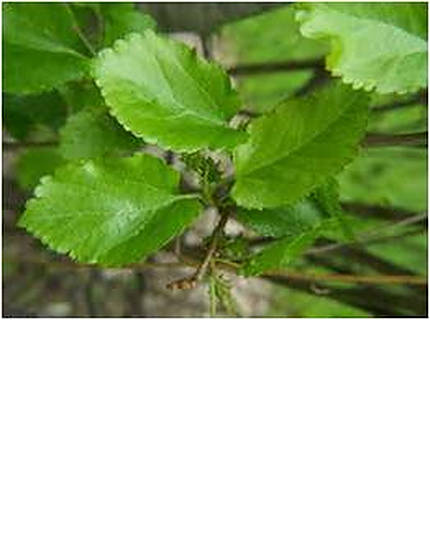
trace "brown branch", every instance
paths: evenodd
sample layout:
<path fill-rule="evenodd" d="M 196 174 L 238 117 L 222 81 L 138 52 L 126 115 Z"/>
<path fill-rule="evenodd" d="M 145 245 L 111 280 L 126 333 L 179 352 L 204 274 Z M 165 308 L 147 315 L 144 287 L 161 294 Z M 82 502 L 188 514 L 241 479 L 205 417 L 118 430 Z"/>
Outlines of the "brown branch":
<path fill-rule="evenodd" d="M 342 202 L 341 205 L 343 210 L 345 211 L 361 217 L 370 217 L 385 220 L 391 220 L 395 221 L 413 218 L 418 215 L 417 214 L 401 207 L 370 204 L 352 201 L 354 202 Z"/>
<path fill-rule="evenodd" d="M 428 135 L 427 132 L 419 132 L 421 133 L 399 134 L 367 134 L 362 143 L 366 147 L 391 146 L 400 146 L 423 147 L 427 147 L 427 139 Z"/>
<path fill-rule="evenodd" d="M 345 248 L 352 248 L 357 245 L 366 244 L 370 242 L 378 242 L 381 238 L 381 233 L 384 240 L 387 237 L 386 232 L 394 228 L 407 226 L 410 225 L 417 225 L 421 227 L 427 228 L 427 214 L 425 213 L 415 214 L 396 222 L 382 228 L 376 228 L 359 235 L 355 240 L 348 242 L 338 242 L 325 244 L 321 246 L 315 246 L 306 251 L 305 255 L 318 254 Z"/>
<path fill-rule="evenodd" d="M 322 295 L 331 299 L 366 311 L 377 317 L 427 317 L 427 301 L 413 296 L 396 293 L 392 293 L 385 288 L 374 285 L 359 285 L 349 288 L 331 286 L 327 289 L 323 289 L 324 294 L 321 294 L 321 288 L 314 281 L 276 276 L 265 275 L 260 277 L 281 286 L 291 289 L 307 293 L 315 296 Z"/>
<path fill-rule="evenodd" d="M 372 112 L 383 112 L 400 108 L 411 106 L 417 104 L 427 105 L 427 96 L 428 94 L 427 89 L 418 93 L 409 99 L 396 101 L 392 103 L 378 106 L 372 108 Z"/>
<path fill-rule="evenodd" d="M 330 78 L 330 74 L 325 71 L 323 67 L 317 67 L 313 74 L 307 82 L 300 88 L 296 90 L 294 95 L 297 97 L 303 97 L 307 95 L 316 89 L 322 86 L 328 82 Z"/>
<path fill-rule="evenodd" d="M 286 272 L 275 270 L 270 270 L 266 273 L 271 276 L 277 276 L 281 278 L 289 278 L 313 282 L 335 282 L 359 284 L 373 284 L 380 285 L 389 284 L 412 285 L 427 285 L 427 277 L 412 275 L 365 275 L 320 273 L 318 274 L 306 274 L 293 271 Z"/>
<path fill-rule="evenodd" d="M 372 133 L 366 135 L 362 143 L 363 146 L 367 147 L 390 146 L 400 146 L 423 147 L 427 147 L 427 132 L 419 132 L 421 133 L 399 134 L 378 134 Z M 17 142 L 3 141 L 3 147 L 7 149 L 16 149 L 28 147 L 50 147 L 57 146 L 58 142 L 53 141 L 43 142 Z M 257 116 L 259 114 L 244 110 L 240 113 L 250 116 Z"/>
<path fill-rule="evenodd" d="M 64 2 L 63 1 L 63 5 L 66 9 L 69 14 L 72 21 L 73 25 L 72 29 L 78 36 L 89 52 L 92 57 L 96 56 L 96 52 L 94 48 L 80 27 L 79 23 L 71 6 L 70 3 Z"/>
<path fill-rule="evenodd" d="M 9 149 L 9 150 L 25 148 L 32 147 L 53 147 L 58 146 L 58 142 L 54 141 L 38 142 L 25 141 L 21 142 L 7 141 L 4 140 L 2 143 L 4 149 Z"/>
<path fill-rule="evenodd" d="M 190 277 L 174 281 L 167 285 L 167 289 L 190 289 L 195 288 L 205 275 L 210 264 L 217 250 L 219 239 L 222 234 L 229 217 L 229 208 L 225 208 L 222 212 L 218 223 L 212 233 L 206 254 L 202 262 L 198 266 L 194 274 Z"/>
<path fill-rule="evenodd" d="M 309 59 L 311 60 L 295 61 L 285 61 L 275 62 L 259 63 L 243 64 L 227 69 L 228 73 L 233 76 L 254 75 L 278 72 L 294 71 L 311 69 L 320 69 L 324 70 L 324 61 L 321 59 Z"/>

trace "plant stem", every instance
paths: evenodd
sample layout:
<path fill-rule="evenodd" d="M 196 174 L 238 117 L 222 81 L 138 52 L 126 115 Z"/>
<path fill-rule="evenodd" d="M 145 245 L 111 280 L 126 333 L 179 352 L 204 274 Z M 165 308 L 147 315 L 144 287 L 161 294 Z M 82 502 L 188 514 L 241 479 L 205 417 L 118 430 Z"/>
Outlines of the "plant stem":
<path fill-rule="evenodd" d="M 266 273 L 272 277 L 276 276 L 280 278 L 289 278 L 297 280 L 301 280 L 315 282 L 337 282 L 359 284 L 389 284 L 412 285 L 427 285 L 427 278 L 423 276 L 413 275 L 364 275 L 342 274 L 308 274 L 291 271 L 285 272 L 274 270 Z"/>
<path fill-rule="evenodd" d="M 220 219 L 212 234 L 208 250 L 204 259 L 200 266 L 198 268 L 194 276 L 195 281 L 199 283 L 204 276 L 217 248 L 218 242 L 221 235 L 228 220 L 229 212 L 226 210 L 221 213 Z"/>
<path fill-rule="evenodd" d="M 372 108 L 372 111 L 377 112 L 382 112 L 406 107 L 420 103 L 420 104 L 425 105 L 427 104 L 427 90 L 423 90 L 409 99 L 396 101 L 392 103 L 378 106 Z"/>
<path fill-rule="evenodd" d="M 418 132 L 420 133 L 400 134 L 367 134 L 363 141 L 363 145 L 366 147 L 389 146 L 402 146 L 423 147 L 427 147 L 427 132 Z"/>
<path fill-rule="evenodd" d="M 54 147 L 58 146 L 58 141 L 35 142 L 27 141 L 20 142 L 6 141 L 2 141 L 3 148 L 11 150 L 30 147 Z"/>
<path fill-rule="evenodd" d="M 69 3 L 65 2 L 64 5 L 66 9 L 71 17 L 73 21 L 73 28 L 76 33 L 79 37 L 92 56 L 96 56 L 96 52 L 95 50 L 83 32 L 79 25 L 74 12 L 72 8 Z"/>
<path fill-rule="evenodd" d="M 204 277 L 217 249 L 219 239 L 229 218 L 229 208 L 225 208 L 221 213 L 220 219 L 211 236 L 208 249 L 202 262 L 198 266 L 196 270 L 192 276 L 171 282 L 167 286 L 168 289 L 194 289 L 197 285 Z"/>
<path fill-rule="evenodd" d="M 283 61 L 279 62 L 257 63 L 238 65 L 227 70 L 229 74 L 234 76 L 262 74 L 266 73 L 286 71 L 294 71 L 308 69 L 324 69 L 324 61 L 321 59 L 307 59 L 309 60 L 297 61 Z"/>
<path fill-rule="evenodd" d="M 309 255 L 323 253 L 346 247 L 350 247 L 372 241 L 378 241 L 380 235 L 386 235 L 387 232 L 398 227 L 402 227 L 419 223 L 424 223 L 425 226 L 427 222 L 427 213 L 423 212 L 406 218 L 397 222 L 392 223 L 382 228 L 376 228 L 366 232 L 359 236 L 358 236 L 356 240 L 351 242 L 338 242 L 320 246 L 312 247 L 306 251 L 305 255 Z"/>

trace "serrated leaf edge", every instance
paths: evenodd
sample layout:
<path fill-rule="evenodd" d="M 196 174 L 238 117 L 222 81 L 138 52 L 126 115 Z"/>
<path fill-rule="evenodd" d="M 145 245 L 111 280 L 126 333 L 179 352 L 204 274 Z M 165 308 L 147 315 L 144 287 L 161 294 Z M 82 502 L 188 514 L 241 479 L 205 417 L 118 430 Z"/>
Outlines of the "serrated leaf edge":
<path fill-rule="evenodd" d="M 332 51 L 325 56 L 325 69 L 335 78 L 340 78 L 346 85 L 351 85 L 354 90 L 362 89 L 367 92 L 375 92 L 381 94 L 392 94 L 405 95 L 411 93 L 415 93 L 427 86 L 426 81 L 420 84 L 406 89 L 400 89 L 392 88 L 388 89 L 379 87 L 375 80 L 360 80 L 355 78 L 335 65 L 335 61 L 332 61 L 333 53 Z M 305 38 L 314 39 L 316 38 L 305 34 L 302 29 L 302 24 L 309 21 L 311 8 L 302 2 L 295 5 L 295 19 L 300 25 L 300 31 Z M 320 37 L 330 41 L 331 48 L 336 37 L 337 36 L 329 33 L 323 33 Z"/>
<path fill-rule="evenodd" d="M 108 54 L 108 50 L 117 54 L 122 45 L 139 38 L 143 37 L 149 33 L 156 34 L 153 30 L 147 29 L 143 35 L 135 32 L 128 34 L 123 38 L 117 39 L 111 47 L 105 48 L 98 53 L 97 57 L 92 60 L 91 70 L 91 74 L 96 84 L 100 90 L 110 113 L 121 125 L 126 130 L 138 138 L 150 144 L 158 144 L 166 150 L 175 151 L 179 153 L 191 153 L 197 150 L 206 148 L 213 150 L 230 149 L 235 147 L 242 143 L 246 142 L 246 138 L 245 133 L 243 142 L 234 142 L 222 148 L 208 144 L 197 146 L 191 146 L 179 147 L 164 142 L 161 144 L 158 138 L 154 136 L 139 134 L 135 133 L 121 118 L 106 98 L 105 89 L 102 85 L 96 74 L 96 68 L 97 60 Z M 214 66 L 222 72 L 227 91 L 230 90 L 238 94 L 237 90 L 233 88 L 229 78 L 223 67 L 215 61 L 207 61 L 206 59 L 199 57 L 196 50 L 179 41 L 173 41 L 189 52 L 194 59 L 197 59 L 208 66 Z M 238 96 L 237 108 L 236 112 L 227 117 L 225 122 L 219 121 L 227 130 L 237 132 L 239 137 L 241 131 L 228 126 L 228 121 L 232 119 L 239 109 L 239 98 Z"/>
<path fill-rule="evenodd" d="M 330 174 L 325 178 L 321 180 L 318 184 L 312 185 L 309 189 L 305 191 L 301 197 L 294 200 L 294 201 L 279 205 L 279 204 L 272 206 L 247 206 L 234 197 L 234 184 L 232 190 L 232 195 L 238 204 L 248 209 L 255 209 L 260 210 L 277 208 L 285 205 L 294 204 L 304 199 L 315 189 L 323 185 L 323 183 L 332 177 L 334 178 L 342 172 L 359 154 L 363 149 L 360 145 L 360 141 L 364 136 L 366 132 L 370 117 L 370 111 L 368 111 L 363 127 L 362 133 L 358 141 L 349 158 L 345 158 L 345 161 L 334 175 Z M 251 121 L 250 126 L 257 121 L 265 119 L 271 116 L 275 116 L 276 112 L 282 106 L 291 101 L 291 99 L 283 101 L 263 115 Z M 311 93 L 307 97 L 307 99 L 318 98 L 320 93 L 316 91 Z M 330 126 L 338 120 L 336 119 L 330 122 Z M 313 139 L 317 138 L 321 133 L 319 133 L 313 137 Z M 352 105 L 354 101 L 352 101 L 348 108 Z M 368 99 L 368 103 L 370 103 L 370 96 Z M 235 153 L 233 159 L 235 164 Z"/>
<path fill-rule="evenodd" d="M 27 223 L 26 211 L 39 199 L 43 197 L 44 188 L 49 181 L 54 180 L 60 169 L 62 173 L 66 168 L 74 169 L 81 164 L 76 161 L 70 161 L 55 170 L 54 174 L 41 177 L 38 185 L 34 191 L 34 196 L 27 201 L 24 211 L 18 221 L 17 226 L 22 228 L 29 232 L 39 239 L 42 243 L 58 253 L 67 255 L 74 260 L 78 262 L 84 262 L 90 264 L 103 264 L 103 255 L 116 247 L 114 246 L 104 252 L 98 255 L 94 259 L 82 261 L 73 249 L 66 249 L 48 239 L 47 235 L 38 231 L 38 229 Z M 153 210 L 153 216 L 158 211 L 167 207 L 181 200 L 187 199 L 188 200 L 192 199 L 202 204 L 201 198 L 199 194 L 174 194 L 155 210 Z M 126 242 L 135 237 L 144 229 L 145 224 L 137 224 L 136 226 L 125 239 L 121 240 L 121 244 Z M 178 235 L 177 231 L 165 244 L 166 244 L 174 237 Z M 132 158 L 141 156 L 143 154 L 134 154 Z M 111 265 L 114 266 L 124 266 L 122 265 Z M 188 226 L 184 226 L 183 231 Z"/>

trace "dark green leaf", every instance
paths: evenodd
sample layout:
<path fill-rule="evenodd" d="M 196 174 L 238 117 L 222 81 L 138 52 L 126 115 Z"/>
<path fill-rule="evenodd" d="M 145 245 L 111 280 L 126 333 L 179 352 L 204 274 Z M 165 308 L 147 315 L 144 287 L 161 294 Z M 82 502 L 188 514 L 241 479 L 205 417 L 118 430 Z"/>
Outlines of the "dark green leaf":
<path fill-rule="evenodd" d="M 242 271 L 247 276 L 257 276 L 269 270 L 274 270 L 288 267 L 303 251 L 313 243 L 319 232 L 318 228 L 307 230 L 296 236 L 286 237 L 273 242 L 257 253 L 247 262 Z"/>
<path fill-rule="evenodd" d="M 3 86 L 5 91 L 13 93 L 35 93 L 52 89 L 65 82 L 80 78 L 89 70 L 89 61 L 84 54 L 88 54 L 74 30 L 75 22 L 65 3 L 28 3 L 24 2 L 14 3 L 8 2 L 3 5 L 3 61 L 4 79 Z"/>
<path fill-rule="evenodd" d="M 357 154 L 359 143 L 365 131 L 368 116 L 369 96 L 362 92 L 357 92 L 340 83 L 335 83 L 308 97 L 288 100 L 278 106 L 274 111 L 251 122 L 249 142 L 236 148 L 234 156 L 236 171 L 236 181 L 232 193 L 233 197 L 239 205 L 250 208 L 262 208 L 275 207 L 293 203 L 302 198 L 314 188 L 342 170 Z"/>
<path fill-rule="evenodd" d="M 17 179 L 19 186 L 25 189 L 34 189 L 37 185 L 43 176 L 52 174 L 56 168 L 64 164 L 65 161 L 60 154 L 58 148 L 48 147 L 36 147 L 26 149 L 19 157 L 16 169 Z"/>
<path fill-rule="evenodd" d="M 133 3 L 123 2 L 119 3 L 101 3 L 99 8 L 104 19 L 104 38 L 103 45 L 107 47 L 112 46 L 117 39 L 122 38 L 128 34 L 133 32 L 140 33 L 144 33 L 147 29 L 151 29 L 155 30 L 156 24 L 152 17 L 135 8 Z"/>
<path fill-rule="evenodd" d="M 108 154 L 117 155 L 134 150 L 143 143 L 121 127 L 118 122 L 114 119 L 102 108 L 87 108 L 70 116 L 66 124 L 60 131 L 60 152 L 65 159 L 90 159 Z"/>
<path fill-rule="evenodd" d="M 6 93 L 3 97 L 3 122 L 7 130 L 15 139 L 22 140 L 26 138 L 37 125 L 43 125 L 55 131 L 64 124 L 67 113 L 67 108 L 65 102 L 59 93 L 55 92 L 49 92 L 37 95 L 21 96 Z"/>

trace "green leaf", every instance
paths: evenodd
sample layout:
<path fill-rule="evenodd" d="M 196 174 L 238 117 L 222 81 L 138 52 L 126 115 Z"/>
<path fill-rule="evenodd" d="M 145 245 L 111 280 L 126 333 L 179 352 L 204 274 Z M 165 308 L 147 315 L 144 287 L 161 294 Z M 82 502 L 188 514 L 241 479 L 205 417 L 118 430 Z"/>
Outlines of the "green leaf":
<path fill-rule="evenodd" d="M 332 178 L 323 185 L 318 187 L 310 194 L 310 198 L 324 216 L 337 218 L 342 212 L 339 195 L 339 185 L 337 181 Z"/>
<path fill-rule="evenodd" d="M 157 143 L 165 148 L 180 151 L 192 151 L 203 148 L 231 148 L 246 139 L 246 133 L 229 127 L 227 121 L 237 112 L 239 105 L 237 94 L 232 88 L 228 76 L 217 64 L 208 62 L 198 57 L 194 51 L 184 44 L 156 34 L 148 29 L 144 35 L 132 34 L 125 40 L 118 40 L 112 49 L 101 51 L 94 64 L 94 76 L 112 113 L 124 127 L 151 143 Z"/>
<path fill-rule="evenodd" d="M 69 114 L 76 113 L 84 109 L 91 107 L 105 107 L 105 103 L 97 86 L 92 82 L 72 82 L 65 84 L 59 88 L 58 88 L 67 105 Z"/>
<path fill-rule="evenodd" d="M 52 174 L 56 168 L 65 163 L 57 148 L 47 147 L 35 147 L 27 149 L 20 155 L 17 163 L 16 172 L 17 180 L 20 187 L 26 189 L 31 189 L 35 188 L 43 176 Z"/>
<path fill-rule="evenodd" d="M 248 209 L 238 207 L 236 211 L 236 216 L 239 221 L 261 235 L 269 237 L 282 237 L 288 235 L 296 235 L 320 223 L 322 219 L 321 213 L 312 202 L 308 200 L 304 200 L 292 205 L 262 210 Z"/>
<path fill-rule="evenodd" d="M 8 132 L 16 139 L 23 140 L 33 131 L 36 125 L 44 125 L 54 131 L 64 124 L 67 113 L 67 107 L 61 95 L 57 92 L 48 92 L 38 95 L 20 96 L 12 94 L 5 94 L 3 97 L 3 108 L 4 124 Z"/>
<path fill-rule="evenodd" d="M 28 3 L 24 2 L 14 3 L 3 3 L 3 59 L 4 79 L 3 86 L 5 91 L 13 93 L 35 93 L 52 89 L 65 82 L 83 77 L 89 71 L 89 61 L 83 53 L 87 53 L 74 30 L 75 23 L 72 15 L 65 5 L 61 3 Z"/>
<path fill-rule="evenodd" d="M 249 129 L 250 137 L 248 142 L 236 148 L 234 158 L 237 179 L 231 194 L 238 204 L 245 207 L 258 209 L 280 206 L 293 203 L 302 198 L 315 187 L 321 184 L 337 173 L 356 156 L 359 143 L 365 131 L 368 116 L 369 98 L 368 94 L 354 91 L 349 87 L 339 83 L 333 83 L 316 94 L 303 98 L 291 99 L 282 103 L 270 113 L 252 121 Z"/>
<path fill-rule="evenodd" d="M 108 154 L 118 155 L 124 152 L 129 152 L 137 149 L 142 143 L 119 125 L 117 121 L 110 116 L 103 108 L 87 108 L 70 116 L 65 125 L 60 132 L 60 152 L 65 159 L 87 159 L 94 158 Z"/>
<path fill-rule="evenodd" d="M 331 43 L 331 51 L 326 60 L 327 66 L 334 76 L 341 76 L 344 82 L 352 84 L 356 88 L 375 89 L 381 93 L 404 93 L 427 87 L 427 3 L 389 2 L 331 2 L 329 3 L 301 3 L 297 16 L 301 26 L 301 32 L 305 37 L 317 39 L 329 39 Z"/>
<path fill-rule="evenodd" d="M 325 218 L 331 219 L 326 221 L 331 225 L 331 234 L 336 233 L 340 234 L 342 238 L 348 241 L 354 240 L 355 236 L 348 217 L 345 214 L 340 203 L 339 184 L 337 180 L 332 178 L 311 193 L 310 198 Z"/>
<path fill-rule="evenodd" d="M 319 233 L 319 229 L 315 228 L 303 232 L 296 236 L 289 236 L 273 242 L 257 253 L 246 263 L 242 270 L 244 276 L 257 276 L 269 270 L 281 269 L 289 266 L 305 249 L 311 245 Z"/>
<path fill-rule="evenodd" d="M 117 39 L 121 38 L 130 33 L 134 32 L 143 34 L 147 29 L 151 29 L 155 30 L 156 24 L 152 17 L 135 8 L 134 3 L 122 2 L 120 3 L 100 3 L 100 10 L 101 14 L 104 18 L 104 36 L 103 45 L 107 47 L 111 46 Z"/>
<path fill-rule="evenodd" d="M 195 195 L 179 195 L 178 190 L 179 174 L 159 159 L 146 154 L 138 154 L 129 158 L 69 164 L 58 169 L 52 177 L 44 177 L 35 192 L 36 197 L 29 201 L 19 224 L 59 253 L 67 253 L 78 261 L 114 266 L 124 265 L 139 261 L 160 248 L 186 228 L 200 214 L 201 206 Z"/>

